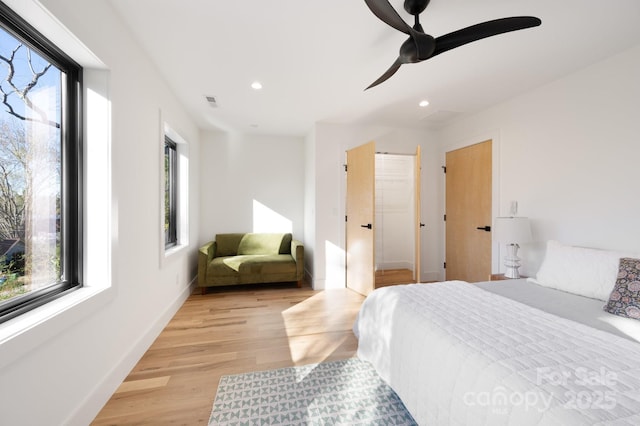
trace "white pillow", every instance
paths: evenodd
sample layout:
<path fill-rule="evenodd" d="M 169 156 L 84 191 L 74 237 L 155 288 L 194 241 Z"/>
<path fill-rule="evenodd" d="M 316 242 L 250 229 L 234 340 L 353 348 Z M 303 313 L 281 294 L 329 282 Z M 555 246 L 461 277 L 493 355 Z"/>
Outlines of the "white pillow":
<path fill-rule="evenodd" d="M 620 258 L 625 257 L 638 257 L 633 254 L 604 250 L 569 246 L 552 240 L 547 242 L 547 250 L 544 259 L 535 280 L 530 280 L 543 286 L 557 289 L 586 297 L 607 301 L 616 283 Z"/>

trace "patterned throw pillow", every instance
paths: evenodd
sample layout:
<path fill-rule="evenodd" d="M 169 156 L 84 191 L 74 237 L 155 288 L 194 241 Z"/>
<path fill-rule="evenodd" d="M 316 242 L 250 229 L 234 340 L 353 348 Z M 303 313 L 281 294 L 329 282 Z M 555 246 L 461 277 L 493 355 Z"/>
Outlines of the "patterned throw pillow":
<path fill-rule="evenodd" d="M 640 259 L 626 258 L 621 258 L 620 262 L 616 284 L 610 295 L 608 303 L 602 308 L 607 312 L 624 317 L 632 318 L 640 320 Z"/>

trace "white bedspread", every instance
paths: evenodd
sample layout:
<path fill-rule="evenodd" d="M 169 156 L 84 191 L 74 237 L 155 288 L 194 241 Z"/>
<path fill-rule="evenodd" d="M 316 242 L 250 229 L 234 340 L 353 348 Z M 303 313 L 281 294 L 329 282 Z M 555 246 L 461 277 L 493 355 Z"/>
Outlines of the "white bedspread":
<path fill-rule="evenodd" d="M 422 425 L 593 425 L 597 424 L 640 425 L 640 344 L 539 310 L 461 282 L 446 282 L 435 284 L 419 284 L 381 288 L 371 293 L 364 302 L 354 329 L 359 338 L 358 357 L 372 363 L 381 376 L 396 391 L 418 423 Z"/>

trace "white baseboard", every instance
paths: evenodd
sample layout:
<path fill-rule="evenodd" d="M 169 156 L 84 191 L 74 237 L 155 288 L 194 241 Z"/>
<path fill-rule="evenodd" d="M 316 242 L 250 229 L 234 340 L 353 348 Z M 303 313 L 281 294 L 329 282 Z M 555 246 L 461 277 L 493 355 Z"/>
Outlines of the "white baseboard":
<path fill-rule="evenodd" d="M 137 363 L 191 294 L 196 284 L 196 278 L 194 278 L 165 310 L 155 323 L 151 325 L 132 347 L 130 351 L 123 356 L 101 382 L 97 383 L 94 388 L 63 424 L 71 426 L 75 425 L 82 426 L 90 424 Z"/>
<path fill-rule="evenodd" d="M 311 281 L 311 285 L 313 290 L 319 291 L 320 290 L 324 290 L 326 287 L 326 280 L 318 280 L 316 279 Z"/>

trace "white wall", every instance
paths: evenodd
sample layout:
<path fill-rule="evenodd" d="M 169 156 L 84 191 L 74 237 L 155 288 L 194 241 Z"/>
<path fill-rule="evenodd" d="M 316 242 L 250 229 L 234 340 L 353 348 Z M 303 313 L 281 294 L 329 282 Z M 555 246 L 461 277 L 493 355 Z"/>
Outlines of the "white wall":
<path fill-rule="evenodd" d="M 22 317 L 0 325 L 0 423 L 9 425 L 88 424 L 112 394 L 190 292 L 190 283 L 195 276 L 198 228 L 198 161 L 199 137 L 197 129 L 153 66 L 143 53 L 106 0 L 41 0 L 42 4 L 106 66 L 104 71 L 87 71 L 87 89 L 103 99 L 102 124 L 96 122 L 86 132 L 92 136 L 86 141 L 104 156 L 94 156 L 87 172 L 90 176 L 86 202 L 101 204 L 105 208 L 98 209 L 88 206 L 90 211 L 105 214 L 101 232 L 96 226 L 89 229 L 87 247 L 94 247 L 85 254 L 94 260 L 88 263 L 86 288 L 76 294 L 90 295 L 81 300 L 76 296 L 61 299 L 50 306 L 66 306 L 62 312 L 50 313 L 50 307 L 28 314 L 24 318 L 51 317 L 27 330 L 9 335 L 8 330 L 19 330 Z M 190 246 L 161 263 L 160 256 L 161 157 L 162 131 L 161 115 L 164 120 L 188 142 L 191 159 L 190 176 Z M 42 14 L 50 27 L 43 30 L 68 36 L 33 0 L 9 0 L 17 7 L 33 9 L 26 18 L 34 19 Z M 101 246 L 106 253 L 102 259 L 95 259 L 95 252 Z M 100 178 L 109 182 L 99 184 L 91 183 Z M 95 176 L 95 170 L 105 171 L 102 176 Z M 66 300 L 77 300 L 73 305 L 66 305 Z M 86 219 L 93 223 L 95 215 Z"/>
<path fill-rule="evenodd" d="M 415 262 L 415 170 L 415 155 L 375 154 L 375 262 L 376 270 L 401 269 L 414 270 Z"/>
<path fill-rule="evenodd" d="M 305 139 L 304 163 L 305 167 L 304 210 L 304 230 L 305 252 L 305 263 L 306 279 L 312 283 L 314 272 L 314 263 L 316 239 L 316 211 L 315 207 L 316 201 L 316 132 L 314 126 Z"/>
<path fill-rule="evenodd" d="M 201 135 L 200 166 L 201 195 L 200 200 L 200 244 L 213 240 L 217 233 L 240 232 L 292 232 L 295 238 L 304 242 L 305 154 L 305 142 L 302 137 L 246 135 L 205 131 Z M 263 224 L 258 229 L 255 225 Z"/>
<path fill-rule="evenodd" d="M 508 214 L 511 199 L 519 202 L 519 215 L 531 217 L 535 243 L 522 246 L 520 253 L 523 258 L 522 274 L 533 275 L 537 271 L 544 253 L 545 240 L 556 239 L 569 244 L 610 249 L 620 249 L 640 252 L 640 226 L 638 220 L 640 208 L 637 185 L 640 180 L 638 161 L 640 157 L 640 45 L 629 50 L 540 88 L 452 125 L 442 131 L 443 150 L 441 159 L 448 147 L 459 145 L 462 141 L 479 142 L 488 135 L 498 136 L 498 161 L 495 172 L 499 177 L 499 187 L 494 192 L 499 207 L 493 216 Z"/>
<path fill-rule="evenodd" d="M 422 232 L 422 280 L 430 280 L 439 278 L 439 265 L 442 261 L 439 250 L 439 241 L 441 230 L 439 226 L 439 212 L 437 202 L 440 191 L 438 174 L 440 171 L 439 150 L 435 133 L 427 130 L 397 129 L 369 126 L 358 126 L 323 123 L 317 123 L 314 130 L 313 144 L 307 142 L 308 158 L 311 151 L 315 152 L 315 198 L 313 206 L 315 210 L 315 240 L 313 244 L 313 287 L 319 289 L 344 286 L 345 269 L 344 260 L 345 240 L 344 236 L 345 196 L 346 191 L 344 167 L 346 150 L 374 140 L 378 151 L 408 154 L 414 153 L 419 144 L 422 149 L 422 222 L 426 224 Z"/>

